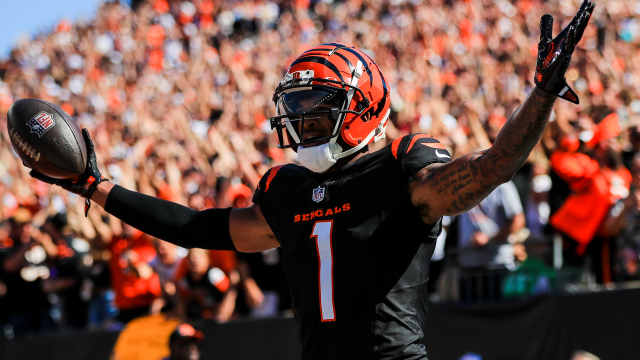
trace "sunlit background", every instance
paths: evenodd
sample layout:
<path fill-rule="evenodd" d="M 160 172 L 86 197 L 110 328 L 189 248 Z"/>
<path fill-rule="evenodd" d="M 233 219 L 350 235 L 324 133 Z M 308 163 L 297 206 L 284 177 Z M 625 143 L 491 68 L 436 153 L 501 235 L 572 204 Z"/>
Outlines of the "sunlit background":
<path fill-rule="evenodd" d="M 34 33 L 50 31 L 60 20 L 65 19 L 72 21 L 87 21 L 95 16 L 95 12 L 102 0 L 3 0 L 0 5 L 0 59 L 7 56 L 12 46 L 21 39 L 29 39 Z"/>

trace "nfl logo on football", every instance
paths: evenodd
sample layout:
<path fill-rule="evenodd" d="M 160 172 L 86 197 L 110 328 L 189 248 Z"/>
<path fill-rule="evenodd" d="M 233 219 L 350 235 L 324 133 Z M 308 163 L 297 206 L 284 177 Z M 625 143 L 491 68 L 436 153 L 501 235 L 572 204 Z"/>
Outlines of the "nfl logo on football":
<path fill-rule="evenodd" d="M 43 111 L 39 113 L 32 118 L 27 122 L 27 126 L 29 127 L 31 132 L 36 134 L 39 138 L 43 136 L 49 129 L 56 125 L 53 116 Z"/>
<path fill-rule="evenodd" d="M 325 196 L 325 187 L 323 186 L 319 186 L 313 189 L 312 197 L 312 200 L 317 203 L 318 203 L 324 200 Z"/>

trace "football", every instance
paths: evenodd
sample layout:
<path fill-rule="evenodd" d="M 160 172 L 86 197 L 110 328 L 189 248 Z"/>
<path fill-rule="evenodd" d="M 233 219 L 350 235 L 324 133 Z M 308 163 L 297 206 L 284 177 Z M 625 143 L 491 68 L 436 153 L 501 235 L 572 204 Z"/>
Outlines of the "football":
<path fill-rule="evenodd" d="M 9 137 L 15 151 L 21 159 L 24 165 L 48 176 L 59 179 L 69 179 L 77 177 L 84 172 L 87 161 L 87 151 L 85 142 L 79 129 L 74 120 L 56 105 L 37 99 L 21 99 L 12 104 L 7 114 L 7 125 Z"/>

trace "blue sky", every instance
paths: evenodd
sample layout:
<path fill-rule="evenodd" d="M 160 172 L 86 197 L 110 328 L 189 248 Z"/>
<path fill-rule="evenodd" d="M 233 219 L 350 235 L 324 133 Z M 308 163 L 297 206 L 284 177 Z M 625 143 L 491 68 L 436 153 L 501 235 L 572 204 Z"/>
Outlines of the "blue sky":
<path fill-rule="evenodd" d="M 5 58 L 8 54 L 10 50 L 22 34 L 31 35 L 43 31 L 50 31 L 59 20 L 65 18 L 75 21 L 82 18 L 89 19 L 94 17 L 95 12 L 102 0 L 0 0 L 0 58 Z"/>

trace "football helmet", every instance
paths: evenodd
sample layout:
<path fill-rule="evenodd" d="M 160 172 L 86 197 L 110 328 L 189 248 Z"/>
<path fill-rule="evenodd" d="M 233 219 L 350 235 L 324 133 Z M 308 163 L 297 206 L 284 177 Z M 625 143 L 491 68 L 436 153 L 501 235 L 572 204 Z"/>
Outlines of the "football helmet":
<path fill-rule="evenodd" d="M 390 96 L 389 89 L 381 71 L 375 62 L 364 52 L 354 47 L 338 43 L 325 43 L 305 51 L 292 62 L 272 97 L 276 107 L 276 116 L 270 118 L 271 129 L 276 129 L 280 148 L 292 148 L 295 152 L 300 147 L 312 146 L 321 143 L 327 143 L 332 157 L 337 160 L 356 153 L 370 143 L 383 139 L 390 112 Z M 332 130 L 331 135 L 304 139 L 304 120 L 326 113 L 332 121 Z"/>

